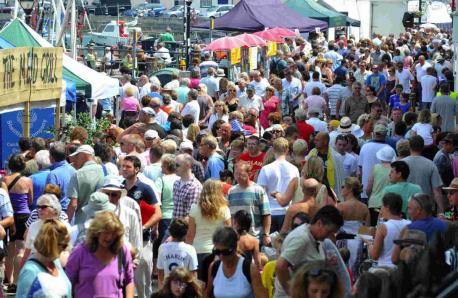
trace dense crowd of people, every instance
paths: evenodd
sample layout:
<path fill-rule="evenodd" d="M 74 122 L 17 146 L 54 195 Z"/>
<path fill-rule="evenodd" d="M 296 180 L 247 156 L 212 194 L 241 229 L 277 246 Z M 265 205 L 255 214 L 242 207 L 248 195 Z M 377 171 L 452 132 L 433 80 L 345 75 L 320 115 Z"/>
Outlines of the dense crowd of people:
<path fill-rule="evenodd" d="M 75 127 L 64 141 L 22 138 L 19 143 L 20 152 L 10 157 L 0 190 L 0 235 L 3 240 L 4 290 L 20 297 L 284 297 L 434 297 L 457 278 L 458 135 L 455 131 L 458 112 L 451 59 L 453 55 L 449 33 L 420 29 L 394 36 L 357 40 L 343 36 L 327 43 L 320 35 L 308 42 L 302 38 L 286 39 L 265 67 L 240 74 L 236 81 L 230 81 L 222 70 L 207 66 L 213 57 L 207 52 L 203 61 L 193 61 L 190 79 L 175 76 L 166 85 L 142 75 L 136 82 L 126 73 L 120 78 L 120 98 L 92 103 L 97 116 L 112 120 L 111 127 L 90 137 L 84 127 Z"/>

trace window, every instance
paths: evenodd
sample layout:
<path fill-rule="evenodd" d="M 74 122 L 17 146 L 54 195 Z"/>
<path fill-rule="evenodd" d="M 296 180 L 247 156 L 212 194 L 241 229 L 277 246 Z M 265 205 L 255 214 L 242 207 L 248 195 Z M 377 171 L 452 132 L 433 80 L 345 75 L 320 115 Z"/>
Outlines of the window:
<path fill-rule="evenodd" d="M 107 25 L 104 30 L 104 32 L 114 32 L 115 30 L 114 25 Z"/>
<path fill-rule="evenodd" d="M 212 0 L 201 0 L 200 3 L 201 4 L 200 7 L 203 8 L 207 8 L 212 7 Z"/>

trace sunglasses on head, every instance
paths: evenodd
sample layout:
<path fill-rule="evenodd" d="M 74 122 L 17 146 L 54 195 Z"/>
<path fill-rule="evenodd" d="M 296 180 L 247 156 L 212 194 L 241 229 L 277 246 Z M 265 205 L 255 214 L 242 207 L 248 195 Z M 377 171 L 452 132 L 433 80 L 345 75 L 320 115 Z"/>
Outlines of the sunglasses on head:
<path fill-rule="evenodd" d="M 227 256 L 231 255 L 234 251 L 234 249 L 219 249 L 213 248 L 212 252 L 214 255 L 218 255 L 218 256 L 220 255 Z"/>

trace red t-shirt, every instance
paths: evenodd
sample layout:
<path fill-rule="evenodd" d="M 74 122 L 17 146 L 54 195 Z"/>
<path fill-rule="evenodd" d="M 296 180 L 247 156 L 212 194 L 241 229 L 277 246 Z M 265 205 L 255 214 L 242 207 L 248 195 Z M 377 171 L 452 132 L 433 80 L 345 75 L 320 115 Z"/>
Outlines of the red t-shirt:
<path fill-rule="evenodd" d="M 298 120 L 297 122 L 296 120 L 296 125 L 299 131 L 299 138 L 304 139 L 310 146 L 310 138 L 314 131 L 314 127 L 308 124 L 304 121 L 302 120 Z"/>
<path fill-rule="evenodd" d="M 251 157 L 248 152 L 247 152 L 240 154 L 239 160 L 242 160 L 247 162 L 251 165 L 250 180 L 254 181 L 255 177 L 257 173 L 262 167 L 265 154 L 266 153 L 262 152 L 256 157 Z"/>

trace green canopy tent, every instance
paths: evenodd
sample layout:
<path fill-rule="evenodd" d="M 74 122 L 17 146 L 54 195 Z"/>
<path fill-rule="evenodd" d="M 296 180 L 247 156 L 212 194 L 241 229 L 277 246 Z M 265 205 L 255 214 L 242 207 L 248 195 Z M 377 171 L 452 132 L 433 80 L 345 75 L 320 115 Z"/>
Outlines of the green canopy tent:
<path fill-rule="evenodd" d="M 68 80 L 74 82 L 77 90 L 85 94 L 89 98 L 97 100 L 111 97 L 119 94 L 119 83 L 117 79 L 111 78 L 92 69 L 80 63 L 66 55 L 63 55 L 63 77 Z M 16 47 L 53 47 L 52 45 L 22 21 L 18 19 L 15 19 L 0 31 L 0 37 L 6 40 Z"/>
<path fill-rule="evenodd" d="M 41 47 L 41 44 L 36 41 L 29 32 L 27 28 L 18 20 L 13 20 L 13 22 L 8 25 L 0 32 L 0 37 L 8 41 L 17 47 Z M 91 86 L 89 82 L 87 82 L 74 74 L 70 71 L 64 66 L 63 75 L 64 78 L 74 82 L 76 86 L 76 89 L 90 94 Z"/>
<path fill-rule="evenodd" d="M 360 21 L 349 17 L 348 18 L 347 13 L 341 12 L 340 12 L 335 9 L 330 5 L 323 0 L 317 0 L 317 3 L 322 6 L 328 9 L 329 10 L 343 14 L 347 17 L 347 26 L 360 27 Z"/>
<path fill-rule="evenodd" d="M 304 16 L 309 17 L 315 19 L 324 21 L 328 23 L 328 27 L 338 27 L 351 25 L 352 26 L 359 26 L 359 24 L 345 15 L 338 12 L 334 10 L 329 9 L 319 4 L 313 0 L 283 0 L 283 3 L 291 9 Z"/>

